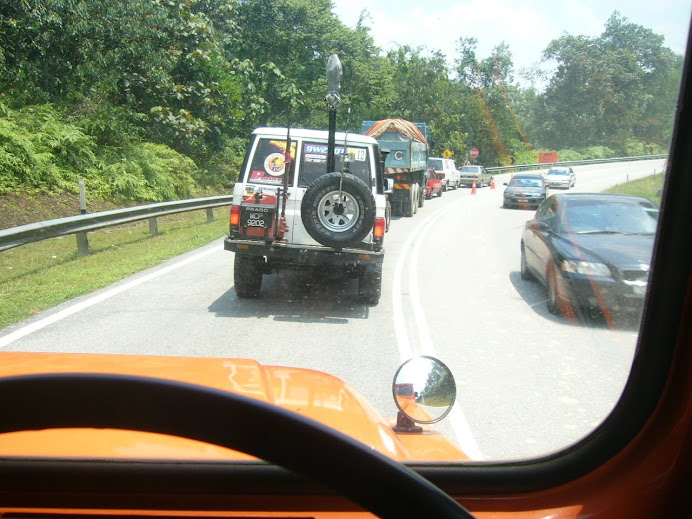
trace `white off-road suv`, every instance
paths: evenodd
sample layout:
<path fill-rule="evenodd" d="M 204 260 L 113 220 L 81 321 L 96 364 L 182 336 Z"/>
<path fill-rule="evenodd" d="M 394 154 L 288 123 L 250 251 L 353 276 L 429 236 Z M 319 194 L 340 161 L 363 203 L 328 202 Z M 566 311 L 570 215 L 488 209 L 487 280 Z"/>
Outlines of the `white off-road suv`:
<path fill-rule="evenodd" d="M 328 131 L 276 128 L 258 128 L 254 132 L 234 194 L 230 217 L 230 232 L 224 243 L 224 249 L 235 252 L 234 281 L 237 296 L 244 298 L 257 297 L 260 291 L 263 275 L 287 269 L 305 269 L 328 266 L 341 269 L 358 280 L 358 299 L 365 304 L 376 304 L 380 299 L 386 203 L 385 186 L 382 166 L 383 160 L 376 139 L 364 135 L 335 133 L 334 171 L 327 171 L 328 155 Z"/>

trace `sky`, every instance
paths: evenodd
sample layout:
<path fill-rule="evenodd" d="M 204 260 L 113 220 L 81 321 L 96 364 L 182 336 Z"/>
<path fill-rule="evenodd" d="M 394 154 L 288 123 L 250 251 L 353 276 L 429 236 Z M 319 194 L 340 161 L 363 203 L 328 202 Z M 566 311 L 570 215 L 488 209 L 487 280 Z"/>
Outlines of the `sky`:
<path fill-rule="evenodd" d="M 631 22 L 644 26 L 665 37 L 665 45 L 680 54 L 684 53 L 692 8 L 692 0 L 445 0 L 333 0 L 334 11 L 347 26 L 355 27 L 362 11 L 366 9 L 370 17 L 367 21 L 376 45 L 386 50 L 402 44 L 443 51 L 451 65 L 456 54 L 456 41 L 461 37 L 473 37 L 478 40 L 477 57 L 482 60 L 491 54 L 493 48 L 504 41 L 509 45 L 516 71 L 533 66 L 541 60 L 541 54 L 550 42 L 565 33 L 594 37 L 600 35 L 608 18 L 616 9 Z"/>

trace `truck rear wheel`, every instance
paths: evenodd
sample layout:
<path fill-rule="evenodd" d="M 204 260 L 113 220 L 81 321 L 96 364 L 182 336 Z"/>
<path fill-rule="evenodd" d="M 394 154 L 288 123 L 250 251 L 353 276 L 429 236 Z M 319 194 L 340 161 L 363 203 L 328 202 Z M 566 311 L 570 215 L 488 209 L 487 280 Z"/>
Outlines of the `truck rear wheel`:
<path fill-rule="evenodd" d="M 426 197 L 425 188 L 419 188 L 418 191 L 419 195 L 418 199 L 419 197 L 418 207 L 423 207 Z"/>
<path fill-rule="evenodd" d="M 254 298 L 258 296 L 260 291 L 263 274 L 262 269 L 264 258 L 240 254 L 236 253 L 234 261 L 234 282 L 236 293 L 239 298 Z"/>
<path fill-rule="evenodd" d="M 389 232 L 391 222 L 392 212 L 392 205 L 388 199 L 386 203 L 385 216 L 385 221 L 386 223 L 385 232 Z"/>
<path fill-rule="evenodd" d="M 320 177 L 307 188 L 301 204 L 301 218 L 306 230 L 311 237 L 323 245 L 336 248 L 352 245 L 360 242 L 372 231 L 376 214 L 375 201 L 371 188 L 358 178 L 348 173 L 343 173 L 333 172 Z"/>
<path fill-rule="evenodd" d="M 358 285 L 358 300 L 363 303 L 374 305 L 378 303 L 381 295 L 382 269 L 382 265 L 376 265 L 369 268 L 364 268 L 359 272 Z"/>
<path fill-rule="evenodd" d="M 411 217 L 415 214 L 415 210 L 417 207 L 417 203 L 414 196 L 414 192 L 413 187 L 407 191 L 407 199 L 402 201 L 403 211 L 403 215 L 406 217 Z"/>

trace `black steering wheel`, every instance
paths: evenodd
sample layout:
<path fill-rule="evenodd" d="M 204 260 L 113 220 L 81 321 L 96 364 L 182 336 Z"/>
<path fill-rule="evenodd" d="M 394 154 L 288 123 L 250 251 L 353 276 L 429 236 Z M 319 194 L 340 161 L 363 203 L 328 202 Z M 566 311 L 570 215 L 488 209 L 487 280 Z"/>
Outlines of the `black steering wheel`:
<path fill-rule="evenodd" d="M 173 381 L 134 376 L 88 374 L 48 374 L 0 378 L 0 433 L 55 428 L 108 428 L 160 433 L 202 441 L 246 453 L 319 481 L 379 517 L 397 519 L 408 517 L 472 518 L 471 514 L 448 495 L 412 470 L 341 433 L 310 419 L 270 404 L 240 395 L 206 387 Z"/>

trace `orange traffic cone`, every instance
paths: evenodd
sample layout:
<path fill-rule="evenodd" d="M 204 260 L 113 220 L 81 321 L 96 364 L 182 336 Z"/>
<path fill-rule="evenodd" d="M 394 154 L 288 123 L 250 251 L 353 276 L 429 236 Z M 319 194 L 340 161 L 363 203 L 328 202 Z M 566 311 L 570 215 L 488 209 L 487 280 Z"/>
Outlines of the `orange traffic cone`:
<path fill-rule="evenodd" d="M 474 179 L 472 186 L 471 194 L 473 195 L 477 194 L 477 192 L 476 183 Z"/>
<path fill-rule="evenodd" d="M 492 177 L 491 180 L 491 184 L 490 188 L 491 190 L 495 190 L 496 189 L 494 177 Z"/>

